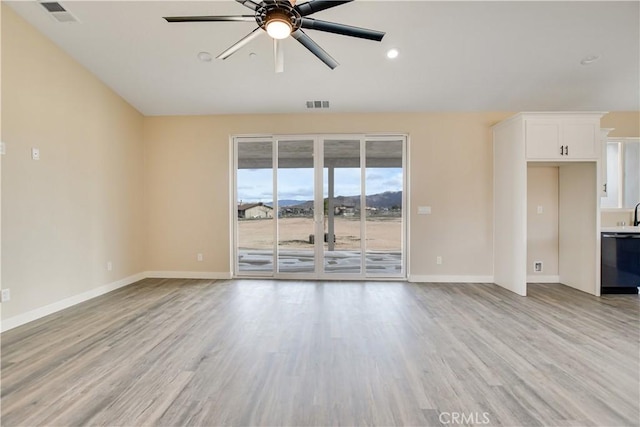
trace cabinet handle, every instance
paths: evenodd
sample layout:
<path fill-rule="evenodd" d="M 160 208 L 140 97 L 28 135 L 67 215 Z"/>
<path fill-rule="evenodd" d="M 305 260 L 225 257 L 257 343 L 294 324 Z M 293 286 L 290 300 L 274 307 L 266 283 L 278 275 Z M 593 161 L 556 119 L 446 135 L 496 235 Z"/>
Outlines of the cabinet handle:
<path fill-rule="evenodd" d="M 567 144 L 565 147 L 565 155 L 567 155 L 568 157 L 569 153 L 569 148 Z"/>
<path fill-rule="evenodd" d="M 560 152 L 561 156 L 564 155 L 564 146 L 561 145 L 561 149 Z"/>

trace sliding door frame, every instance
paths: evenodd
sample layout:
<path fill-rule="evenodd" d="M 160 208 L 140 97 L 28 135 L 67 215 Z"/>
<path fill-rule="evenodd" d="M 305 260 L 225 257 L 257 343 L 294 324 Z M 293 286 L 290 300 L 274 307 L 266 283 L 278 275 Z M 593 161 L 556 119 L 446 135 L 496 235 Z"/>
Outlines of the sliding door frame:
<path fill-rule="evenodd" d="M 230 257 L 231 277 L 236 278 L 249 278 L 311 280 L 406 281 L 410 273 L 409 233 L 410 210 L 408 193 L 409 189 L 409 135 L 400 133 L 357 134 L 243 134 L 230 136 L 230 210 Z M 341 139 L 360 140 L 360 172 L 361 180 L 360 209 L 361 213 L 360 224 L 360 237 L 361 269 L 360 273 L 326 273 L 324 258 L 324 197 L 323 192 L 324 154 L 324 140 Z M 366 145 L 368 141 L 384 141 L 390 138 L 397 138 L 402 140 L 402 225 L 401 237 L 402 265 L 401 274 L 367 274 L 366 255 L 367 246 L 366 241 Z M 278 268 L 278 229 L 279 225 L 278 186 L 278 141 L 291 141 L 294 140 L 313 140 L 314 151 L 313 155 L 314 181 L 314 257 L 315 267 L 313 273 L 279 273 Z M 272 196 L 273 202 L 273 271 L 257 272 L 243 272 L 239 270 L 239 241 L 237 211 L 238 193 L 237 189 L 238 157 L 238 144 L 270 141 L 272 145 Z"/>

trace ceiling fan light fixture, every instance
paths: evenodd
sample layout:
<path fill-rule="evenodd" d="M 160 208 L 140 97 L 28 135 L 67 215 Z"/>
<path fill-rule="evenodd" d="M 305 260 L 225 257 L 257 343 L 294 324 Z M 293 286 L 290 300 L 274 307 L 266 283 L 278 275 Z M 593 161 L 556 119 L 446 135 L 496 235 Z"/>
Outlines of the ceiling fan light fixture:
<path fill-rule="evenodd" d="M 275 10 L 268 14 L 266 22 L 265 29 L 269 36 L 275 39 L 285 39 L 292 33 L 293 27 L 291 23 L 288 15 L 279 11 Z"/>
<path fill-rule="evenodd" d="M 289 23 L 278 19 L 274 19 L 266 24 L 266 30 L 270 37 L 277 39 L 284 39 L 288 37 L 291 33 L 292 28 Z"/>

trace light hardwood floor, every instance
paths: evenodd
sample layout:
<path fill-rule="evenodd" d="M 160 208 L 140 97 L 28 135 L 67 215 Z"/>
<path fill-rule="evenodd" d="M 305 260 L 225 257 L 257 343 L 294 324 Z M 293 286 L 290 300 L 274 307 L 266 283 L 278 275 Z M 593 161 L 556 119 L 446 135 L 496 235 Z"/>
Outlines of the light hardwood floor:
<path fill-rule="evenodd" d="M 607 296 L 598 298 L 558 285 L 530 285 L 530 297 L 523 298 L 490 284 L 412 284 L 404 283 L 165 280 L 151 278 L 2 334 L 2 425 L 301 425 L 457 425 L 453 420 L 493 425 L 615 426 L 639 425 L 639 300 L 637 296 Z"/>

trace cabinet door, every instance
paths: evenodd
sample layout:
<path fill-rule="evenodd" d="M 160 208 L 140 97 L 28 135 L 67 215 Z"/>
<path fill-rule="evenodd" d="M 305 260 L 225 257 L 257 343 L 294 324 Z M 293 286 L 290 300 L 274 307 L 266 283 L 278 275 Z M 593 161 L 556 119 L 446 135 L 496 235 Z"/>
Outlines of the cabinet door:
<path fill-rule="evenodd" d="M 561 157 L 560 124 L 559 120 L 527 120 L 525 124 L 526 158 L 531 159 L 555 159 Z"/>
<path fill-rule="evenodd" d="M 599 127 L 592 121 L 565 121 L 562 125 L 562 134 L 561 143 L 564 147 L 565 157 L 569 159 L 595 159 L 599 156 L 600 150 L 600 136 Z"/>

